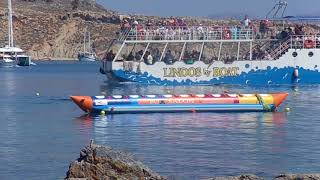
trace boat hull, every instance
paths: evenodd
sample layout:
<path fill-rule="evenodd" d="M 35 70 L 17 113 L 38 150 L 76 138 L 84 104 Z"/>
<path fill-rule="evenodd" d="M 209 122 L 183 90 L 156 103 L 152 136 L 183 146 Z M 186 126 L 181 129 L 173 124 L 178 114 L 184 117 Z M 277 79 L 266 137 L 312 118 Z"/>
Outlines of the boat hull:
<path fill-rule="evenodd" d="M 252 71 L 247 73 L 243 72 L 235 77 L 208 78 L 207 80 L 203 80 L 193 81 L 190 79 L 183 79 L 177 78 L 173 80 L 163 79 L 156 77 L 151 74 L 147 73 L 142 74 L 120 70 L 111 71 L 113 72 L 109 75 L 108 79 L 111 79 L 110 76 L 111 74 L 115 80 L 116 79 L 120 82 L 133 82 L 141 84 L 158 85 L 174 85 L 172 86 L 181 85 L 201 85 L 224 84 L 247 85 L 277 85 L 284 84 L 282 85 L 303 84 L 320 84 L 320 72 L 308 70 L 303 68 L 299 68 L 287 67 L 287 68 L 264 70 Z M 293 75 L 297 69 L 301 78 L 295 78 Z"/>
<path fill-rule="evenodd" d="M 0 67 L 14 67 L 16 64 L 16 62 L 12 60 L 8 60 L 0 59 Z"/>
<path fill-rule="evenodd" d="M 295 50 L 291 49 L 278 59 L 274 60 L 235 61 L 231 63 L 225 63 L 220 61 L 216 61 L 210 64 L 206 64 L 201 61 L 197 61 L 192 64 L 186 64 L 183 62 L 176 62 L 173 64 L 169 65 L 162 62 L 157 62 L 152 65 L 148 65 L 143 62 L 112 62 L 112 67 L 110 73 L 121 81 L 126 81 L 144 84 L 165 85 L 190 85 L 213 84 L 236 84 L 261 85 L 284 84 L 320 84 L 320 49 L 307 49 Z M 298 54 L 298 57 L 291 56 L 294 52 Z M 311 51 L 315 55 L 311 57 L 309 55 Z M 110 67 L 106 67 L 105 69 L 110 69 Z"/>
<path fill-rule="evenodd" d="M 169 113 L 190 112 L 265 112 L 265 111 L 262 105 L 256 105 L 252 104 L 252 105 L 204 105 L 196 105 L 164 106 L 136 106 L 124 107 L 104 108 L 102 109 L 96 108 L 93 112 L 97 113 L 103 111 L 107 113 L 108 114 L 114 114 L 143 113 Z M 274 106 L 268 106 L 271 110 Z"/>
<path fill-rule="evenodd" d="M 93 62 L 97 60 L 93 57 L 80 57 L 78 60 L 82 62 Z"/>
<path fill-rule="evenodd" d="M 159 95 L 139 96 L 135 95 L 129 96 L 112 96 L 108 97 L 102 96 L 71 96 L 72 101 L 79 106 L 83 111 L 91 113 L 98 113 L 103 111 L 109 114 L 132 113 L 160 113 L 167 112 L 165 113 L 182 112 L 258 112 L 275 111 L 278 106 L 284 101 L 288 94 L 286 93 L 281 93 L 277 94 L 269 94 L 257 95 L 259 94 L 235 95 L 224 94 L 216 95 L 183 95 L 179 96 L 169 95 Z"/>
<path fill-rule="evenodd" d="M 89 62 L 93 62 L 97 60 L 96 57 L 96 55 L 91 53 L 79 53 L 78 56 L 78 60 L 80 61 Z"/>

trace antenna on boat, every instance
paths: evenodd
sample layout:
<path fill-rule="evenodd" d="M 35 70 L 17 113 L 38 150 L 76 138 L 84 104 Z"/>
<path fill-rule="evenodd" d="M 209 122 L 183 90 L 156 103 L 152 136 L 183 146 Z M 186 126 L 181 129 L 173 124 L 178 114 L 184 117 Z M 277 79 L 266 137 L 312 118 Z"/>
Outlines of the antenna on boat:
<path fill-rule="evenodd" d="M 12 10 L 12 5 L 11 0 L 8 0 L 8 45 L 9 47 L 13 47 L 13 28 L 12 15 L 13 17 L 12 13 L 13 15 Z"/>
<path fill-rule="evenodd" d="M 267 13 L 266 17 L 267 19 L 271 17 L 269 16 L 272 15 L 272 18 L 282 18 L 284 17 L 284 14 L 287 8 L 288 4 L 289 3 L 285 0 L 279 0 L 278 3 L 276 3 L 272 9 Z M 281 13 L 281 16 L 279 17 L 278 14 Z"/>

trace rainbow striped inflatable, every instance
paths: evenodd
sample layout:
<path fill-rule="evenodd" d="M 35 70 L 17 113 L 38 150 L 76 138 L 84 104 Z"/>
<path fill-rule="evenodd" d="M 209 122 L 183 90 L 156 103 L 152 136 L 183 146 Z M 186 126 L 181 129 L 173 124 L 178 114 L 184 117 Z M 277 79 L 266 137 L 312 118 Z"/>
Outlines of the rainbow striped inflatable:
<path fill-rule="evenodd" d="M 121 95 L 107 96 L 71 96 L 72 101 L 78 105 L 82 110 L 88 113 L 98 113 L 103 111 L 108 114 L 125 113 L 138 113 L 161 112 L 258 112 L 275 111 L 278 106 L 284 101 L 288 94 L 289 93 L 278 93 L 274 94 L 215 94 L 169 95 L 131 95 L 125 96 Z"/>

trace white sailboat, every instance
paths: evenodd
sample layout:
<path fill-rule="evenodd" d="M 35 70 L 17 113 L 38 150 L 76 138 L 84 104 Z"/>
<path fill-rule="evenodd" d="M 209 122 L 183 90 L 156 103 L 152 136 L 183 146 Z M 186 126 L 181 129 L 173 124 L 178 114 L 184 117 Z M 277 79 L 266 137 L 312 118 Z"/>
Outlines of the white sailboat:
<path fill-rule="evenodd" d="M 31 57 L 25 54 L 25 52 L 21 49 L 17 47 L 16 48 L 14 44 L 13 27 L 12 16 L 13 14 L 12 9 L 12 5 L 11 0 L 8 0 L 8 44 L 4 47 L 0 48 L 0 67 L 11 67 L 16 65 L 23 66 L 29 66 L 32 64 L 31 59 Z"/>
<path fill-rule="evenodd" d="M 92 62 L 97 60 L 97 56 L 96 56 L 95 52 L 93 52 L 91 44 L 91 36 L 90 32 L 85 31 L 84 36 L 84 40 L 83 51 L 78 53 L 78 60 L 81 61 L 87 61 Z M 88 47 L 87 44 L 87 42 L 88 43 Z M 88 38 L 88 42 L 87 41 Z"/>

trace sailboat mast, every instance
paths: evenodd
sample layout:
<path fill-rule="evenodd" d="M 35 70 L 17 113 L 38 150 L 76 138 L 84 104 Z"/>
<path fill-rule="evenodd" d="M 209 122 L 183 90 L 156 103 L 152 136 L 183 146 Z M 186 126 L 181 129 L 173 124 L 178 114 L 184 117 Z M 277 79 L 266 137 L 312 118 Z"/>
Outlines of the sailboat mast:
<path fill-rule="evenodd" d="M 91 35 L 89 31 L 88 34 L 88 43 L 89 49 L 88 50 L 91 54 L 92 49 L 91 48 Z"/>
<path fill-rule="evenodd" d="M 87 52 L 86 51 L 86 31 L 85 29 L 84 36 L 84 46 L 83 53 Z"/>
<path fill-rule="evenodd" d="M 13 43 L 13 29 L 12 14 L 12 7 L 11 0 L 8 0 L 8 45 L 9 47 L 13 47 L 14 46 Z"/>

